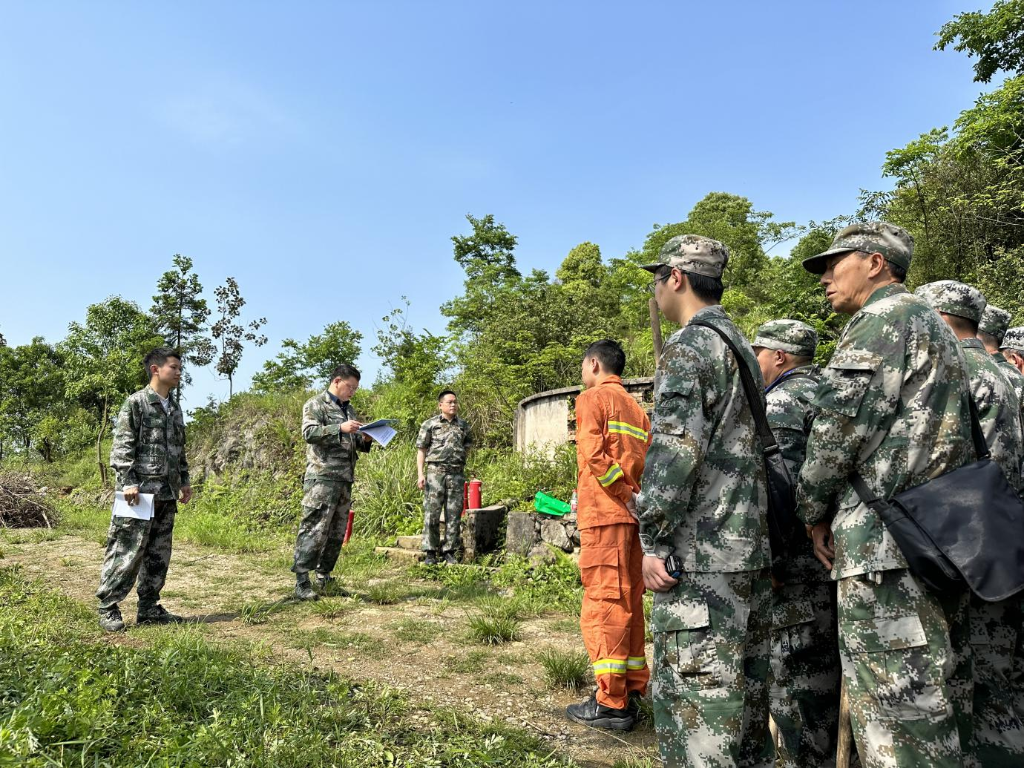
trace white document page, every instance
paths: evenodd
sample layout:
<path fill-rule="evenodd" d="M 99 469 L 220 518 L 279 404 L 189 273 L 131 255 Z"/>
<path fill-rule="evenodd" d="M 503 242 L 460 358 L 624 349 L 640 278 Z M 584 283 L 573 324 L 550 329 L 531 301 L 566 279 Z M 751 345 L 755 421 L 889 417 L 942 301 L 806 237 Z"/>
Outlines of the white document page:
<path fill-rule="evenodd" d="M 379 443 L 382 447 L 386 447 L 397 433 L 395 429 L 391 426 L 396 420 L 385 419 L 381 419 L 368 424 L 364 425 L 357 430 Z"/>
<path fill-rule="evenodd" d="M 135 505 L 130 505 L 126 502 L 122 491 L 115 491 L 114 503 L 112 513 L 114 517 L 122 517 L 133 518 L 143 520 L 150 520 L 153 514 L 155 494 L 139 494 L 138 501 Z"/>

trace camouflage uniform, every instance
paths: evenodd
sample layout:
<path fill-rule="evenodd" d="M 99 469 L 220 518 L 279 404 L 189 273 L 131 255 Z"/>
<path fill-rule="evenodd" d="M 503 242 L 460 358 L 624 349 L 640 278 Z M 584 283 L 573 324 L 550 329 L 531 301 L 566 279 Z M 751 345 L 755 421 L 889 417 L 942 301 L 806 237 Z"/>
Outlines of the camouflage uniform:
<path fill-rule="evenodd" d="M 1014 766 L 1024 764 L 1024 728 L 1007 693 L 1011 688 L 1012 668 L 1021 618 L 1021 602 L 1019 597 L 993 604 L 971 595 L 971 644 L 974 655 L 974 723 L 975 755 L 983 766 Z M 999 366 L 976 337 L 960 340 L 968 371 L 971 395 L 978 411 L 980 423 L 993 461 L 998 464 L 1012 485 L 1020 490 L 1020 468 L 1024 455 L 1024 437 L 1021 430 L 1020 405 L 1015 392 Z M 976 288 L 954 281 L 946 280 L 922 285 L 915 292 L 938 311 L 979 322 L 985 307 L 984 297 Z"/>
<path fill-rule="evenodd" d="M 685 571 L 675 587 L 655 594 L 651 622 L 654 638 L 654 715 L 662 760 L 668 766 L 770 766 L 774 752 L 768 731 L 767 680 L 769 663 L 768 636 L 771 605 L 766 515 L 767 497 L 761 448 L 735 357 L 716 332 L 692 324 L 704 321 L 724 330 L 743 352 L 743 361 L 760 385 L 762 376 L 750 345 L 718 305 L 701 309 L 666 342 L 656 376 L 652 436 L 637 504 L 644 553 L 664 558 L 674 551 Z M 707 238 L 685 234 L 670 239 L 661 251 L 661 263 L 644 267 L 653 273 L 664 264 L 691 273 L 720 277 L 729 254 L 723 245 Z"/>
<path fill-rule="evenodd" d="M 172 551 L 172 535 L 179 491 L 190 484 L 188 464 L 185 455 L 185 429 L 180 408 L 169 398 L 169 412 L 164 410 L 160 396 L 149 386 L 128 397 L 120 410 L 116 421 L 110 464 L 115 473 L 115 489 L 137 487 L 140 493 L 154 494 L 154 511 L 151 520 L 112 516 L 97 596 L 101 610 L 112 607 L 123 600 L 137 583 L 140 614 L 156 606 L 165 582 Z"/>
<path fill-rule="evenodd" d="M 301 583 L 311 569 L 321 576 L 328 576 L 335 566 L 341 550 L 351 502 L 357 451 L 368 452 L 370 447 L 366 439 L 358 433 L 346 434 L 340 430 L 341 424 L 357 417 L 349 404 L 341 401 L 328 391 L 307 400 L 303 407 L 302 434 L 306 444 L 306 469 L 304 479 L 303 516 L 299 526 L 292 569 Z"/>
<path fill-rule="evenodd" d="M 421 549 L 428 552 L 437 552 L 442 549 L 440 539 L 440 517 L 443 509 L 445 516 L 445 540 L 442 553 L 455 555 L 461 543 L 460 532 L 465 479 L 464 470 L 468 451 L 473 442 L 470 424 L 456 416 L 452 421 L 439 414 L 423 422 L 416 440 L 416 448 L 426 449 L 424 500 L 424 532 Z"/>
<path fill-rule="evenodd" d="M 793 542 L 782 575 L 783 583 L 773 590 L 771 650 L 770 711 L 782 739 L 776 764 L 779 768 L 822 767 L 835 765 L 840 691 L 840 669 L 835 611 L 836 589 L 827 571 L 814 555 L 813 544 L 801 528 Z M 812 401 L 821 376 L 818 367 L 808 363 L 785 372 L 766 389 L 767 418 L 792 478 L 797 479 L 804 460 L 807 439 L 814 416 Z M 795 320 L 778 320 L 764 324 L 758 331 L 752 346 L 780 350 L 801 357 L 812 358 L 817 348 L 817 334 L 811 327 Z"/>
<path fill-rule="evenodd" d="M 1024 407 L 1024 374 L 1012 363 L 1004 358 L 1001 351 L 997 360 L 1003 368 L 1004 372 L 1017 393 L 1019 399 Z M 1024 355 L 1024 327 L 1008 328 L 1001 340 L 1000 349 L 1009 349 Z"/>
<path fill-rule="evenodd" d="M 835 552 L 833 578 L 837 579 L 840 652 L 858 752 L 866 768 L 901 766 L 961 766 L 970 743 L 972 687 L 966 592 L 940 595 L 927 591 L 908 570 L 906 560 L 879 517 L 856 496 L 848 477 L 856 470 L 872 490 L 884 498 L 975 460 L 965 393 L 969 383 L 962 353 L 950 331 L 935 312 L 897 283 L 875 290 L 845 328 L 812 403 L 819 411 L 813 423 L 798 487 L 799 514 L 808 525 L 831 520 Z M 806 269 L 821 274 L 826 256 L 853 251 L 879 252 L 893 263 L 909 267 L 912 238 L 890 224 L 874 223 L 842 229 L 828 252 L 804 261 Z"/>

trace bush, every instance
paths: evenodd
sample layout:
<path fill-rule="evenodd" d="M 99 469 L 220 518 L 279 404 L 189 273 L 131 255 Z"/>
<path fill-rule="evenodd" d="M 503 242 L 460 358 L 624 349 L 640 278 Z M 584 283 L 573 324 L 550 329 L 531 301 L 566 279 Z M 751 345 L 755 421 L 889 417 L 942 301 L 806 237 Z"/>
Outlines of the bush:
<path fill-rule="evenodd" d="M 589 657 L 587 653 L 578 651 L 564 651 L 551 648 L 541 651 L 538 655 L 538 660 L 544 668 L 546 681 L 551 687 L 575 690 L 587 685 L 591 679 L 591 666 Z"/>
<path fill-rule="evenodd" d="M 469 626 L 471 636 L 478 642 L 490 645 L 496 645 L 518 640 L 520 635 L 520 623 L 518 619 L 507 616 L 490 616 L 478 615 L 470 618 Z"/>
<path fill-rule="evenodd" d="M 470 455 L 470 466 L 477 477 L 483 482 L 484 504 L 496 503 L 508 499 L 512 500 L 514 508 L 529 509 L 536 492 L 541 491 L 558 498 L 568 501 L 577 483 L 577 470 L 575 445 L 564 445 L 557 448 L 553 459 L 541 452 L 516 453 L 508 449 L 500 450 L 482 450 Z"/>

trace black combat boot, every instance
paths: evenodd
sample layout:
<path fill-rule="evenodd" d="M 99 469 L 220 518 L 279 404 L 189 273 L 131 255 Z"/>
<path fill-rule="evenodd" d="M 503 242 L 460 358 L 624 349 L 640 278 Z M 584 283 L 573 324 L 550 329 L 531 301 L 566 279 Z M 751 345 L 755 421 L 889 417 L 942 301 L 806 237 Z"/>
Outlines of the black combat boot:
<path fill-rule="evenodd" d="M 185 619 L 169 612 L 161 604 L 149 605 L 140 605 L 137 614 L 137 625 L 156 624 L 170 624 L 183 623 Z"/>
<path fill-rule="evenodd" d="M 125 627 L 122 615 L 117 605 L 113 605 L 105 608 L 102 607 L 98 609 L 99 626 L 106 632 L 119 632 L 124 631 Z"/>
<path fill-rule="evenodd" d="M 314 601 L 320 598 L 314 590 L 307 574 L 304 573 L 298 576 L 294 592 L 295 597 L 299 600 L 304 601 Z"/>
<path fill-rule="evenodd" d="M 437 555 L 436 551 L 429 550 L 425 552 L 423 564 L 428 566 L 437 565 L 438 563 Z"/>
<path fill-rule="evenodd" d="M 569 705 L 566 710 L 567 717 L 572 721 L 598 728 L 629 731 L 635 726 L 636 718 L 630 708 L 620 709 L 615 709 L 604 706 L 596 701 L 596 690 L 590 698 L 578 704 Z"/>
<path fill-rule="evenodd" d="M 455 565 L 460 562 L 453 552 L 445 552 L 443 555 L 443 560 L 446 565 Z"/>

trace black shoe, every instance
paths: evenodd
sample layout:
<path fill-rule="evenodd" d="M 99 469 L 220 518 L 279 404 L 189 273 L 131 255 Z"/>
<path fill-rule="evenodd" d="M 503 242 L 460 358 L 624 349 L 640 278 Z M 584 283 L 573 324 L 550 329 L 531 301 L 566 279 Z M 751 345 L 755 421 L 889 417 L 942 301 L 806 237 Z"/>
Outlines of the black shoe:
<path fill-rule="evenodd" d="M 322 595 L 329 596 L 347 597 L 351 595 L 347 590 L 339 585 L 335 578 L 329 575 L 316 574 L 315 583 L 317 588 Z"/>
<path fill-rule="evenodd" d="M 141 607 L 138 610 L 136 623 L 139 625 L 152 624 L 170 624 L 183 623 L 186 619 L 168 612 L 162 605 L 158 605 Z"/>
<path fill-rule="evenodd" d="M 308 578 L 306 580 L 298 582 L 295 587 L 294 594 L 297 599 L 303 601 L 315 601 L 320 598 L 314 590 Z"/>
<path fill-rule="evenodd" d="M 432 551 L 426 551 L 425 556 L 423 562 L 424 565 L 432 566 L 438 564 L 436 552 Z"/>
<path fill-rule="evenodd" d="M 596 699 L 596 691 L 590 698 L 578 704 L 569 705 L 566 710 L 567 717 L 572 721 L 597 728 L 630 731 L 635 726 L 636 718 L 629 708 L 623 709 L 615 709 L 599 704 Z"/>
<path fill-rule="evenodd" d="M 124 631 L 125 627 L 122 615 L 117 604 L 106 608 L 98 608 L 98 615 L 99 625 L 105 632 L 119 632 Z"/>
<path fill-rule="evenodd" d="M 450 552 L 446 552 L 448 553 L 444 553 L 443 558 L 444 563 L 448 565 L 454 565 L 459 564 L 459 561 L 455 555 Z"/>
<path fill-rule="evenodd" d="M 629 691 L 628 698 L 627 710 L 633 715 L 634 719 L 638 721 L 642 719 L 641 708 L 642 697 L 639 691 Z"/>

